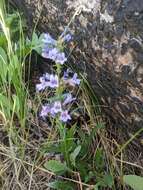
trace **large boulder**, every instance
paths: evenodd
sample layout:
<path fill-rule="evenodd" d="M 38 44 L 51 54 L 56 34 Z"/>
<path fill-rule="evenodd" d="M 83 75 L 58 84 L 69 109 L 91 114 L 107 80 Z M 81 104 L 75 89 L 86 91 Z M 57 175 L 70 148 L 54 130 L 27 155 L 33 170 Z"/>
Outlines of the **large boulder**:
<path fill-rule="evenodd" d="M 69 23 L 73 15 L 75 14 L 74 21 L 70 24 L 70 29 L 74 36 L 75 46 L 71 59 L 82 71 L 87 73 L 87 76 L 97 96 L 101 101 L 103 105 L 103 112 L 110 120 L 110 122 L 116 126 L 129 127 L 135 130 L 143 126 L 143 43 L 142 45 L 143 37 L 143 0 L 62 0 L 45 0 L 41 1 L 37 0 L 9 0 L 14 5 L 23 11 L 27 20 L 30 30 L 36 23 L 37 29 L 41 32 L 48 32 L 55 37 L 59 35 Z"/>

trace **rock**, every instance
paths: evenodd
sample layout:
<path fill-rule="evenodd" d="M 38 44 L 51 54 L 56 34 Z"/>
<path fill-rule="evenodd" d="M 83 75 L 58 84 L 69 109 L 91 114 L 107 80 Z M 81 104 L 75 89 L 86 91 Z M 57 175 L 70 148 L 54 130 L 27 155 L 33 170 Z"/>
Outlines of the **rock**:
<path fill-rule="evenodd" d="M 74 34 L 76 47 L 71 58 L 72 62 L 74 61 L 77 67 L 81 70 L 87 73 L 88 78 L 96 94 L 101 100 L 101 102 L 105 105 L 103 111 L 108 118 L 110 118 L 110 122 L 117 126 L 128 129 L 127 127 L 139 129 L 143 124 L 143 44 L 142 46 L 143 39 L 143 0 L 98 0 L 45 0 L 41 1 L 37 0 L 12 0 L 12 3 L 24 12 L 30 27 L 37 23 L 37 29 L 41 32 L 48 32 L 56 37 L 61 33 L 68 24 L 76 11 L 76 16 L 70 26 L 70 30 Z"/>

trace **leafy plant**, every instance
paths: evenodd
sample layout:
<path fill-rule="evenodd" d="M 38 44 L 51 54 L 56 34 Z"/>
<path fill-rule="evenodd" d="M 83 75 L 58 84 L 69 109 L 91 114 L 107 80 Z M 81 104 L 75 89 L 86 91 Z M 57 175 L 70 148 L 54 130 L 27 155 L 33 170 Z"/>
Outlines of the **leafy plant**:
<path fill-rule="evenodd" d="M 75 188 L 74 184 L 70 183 L 72 182 L 58 181 L 53 181 L 55 182 L 48 183 L 48 187 L 53 188 L 51 189 L 62 190 L 66 190 L 64 189 L 69 190 L 74 190 Z"/>
<path fill-rule="evenodd" d="M 72 165 L 75 166 L 76 166 L 76 159 L 79 154 L 81 149 L 81 145 L 80 145 L 76 147 L 74 151 L 70 154 L 70 160 Z"/>
<path fill-rule="evenodd" d="M 44 167 L 49 170 L 57 174 L 61 174 L 64 173 L 70 169 L 65 165 L 67 164 L 64 164 L 56 160 L 50 160 L 44 164 Z"/>
<path fill-rule="evenodd" d="M 124 175 L 123 178 L 124 183 L 128 185 L 134 189 L 135 190 L 142 190 L 143 188 L 143 177 L 142 177 L 135 175 Z"/>
<path fill-rule="evenodd" d="M 114 184 L 114 175 L 111 174 L 104 149 L 102 145 L 100 133 L 105 130 L 105 125 L 98 121 L 101 111 L 96 96 L 83 76 L 74 70 L 73 64 L 73 70 L 66 65 L 68 55 L 63 51 L 67 44 L 72 38 L 71 34 L 66 34 L 68 28 L 55 40 L 48 33 L 38 35 L 34 30 L 31 36 L 25 36 L 23 32 L 23 24 L 19 14 L 7 14 L 2 0 L 0 3 L 0 21 L 1 25 L 0 34 L 0 70 L 4 71 L 0 73 L 0 116 L 4 121 L 2 124 L 8 138 L 8 146 L 1 149 L 6 151 L 3 156 L 8 155 L 5 163 L 11 159 L 12 171 L 15 176 L 13 178 L 20 187 L 20 189 L 25 189 L 20 184 L 19 179 L 23 170 L 30 176 L 30 180 L 28 189 L 31 189 L 32 177 L 36 172 L 42 170 L 44 172 L 50 173 L 52 177 L 45 183 L 49 188 L 60 190 L 74 190 L 80 185 L 92 189 L 113 188 Z M 23 78 L 27 56 L 32 56 L 31 52 L 33 51 L 41 55 L 48 65 L 48 59 L 52 60 L 53 66 L 50 74 L 45 71 L 40 78 L 32 97 L 29 96 L 29 89 Z M 60 158 L 56 159 L 56 154 L 60 154 Z M 41 123 L 47 124 L 45 128 Z M 44 169 L 39 166 L 43 165 Z M 30 148 L 30 157 L 29 155 Z"/>

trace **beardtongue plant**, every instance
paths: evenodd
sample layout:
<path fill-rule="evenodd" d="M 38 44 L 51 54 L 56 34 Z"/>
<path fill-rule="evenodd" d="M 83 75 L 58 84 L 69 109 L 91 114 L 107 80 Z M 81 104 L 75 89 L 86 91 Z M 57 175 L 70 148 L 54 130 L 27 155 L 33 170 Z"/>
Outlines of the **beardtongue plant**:
<path fill-rule="evenodd" d="M 72 89 L 76 86 L 80 85 L 80 81 L 81 81 L 78 77 L 77 73 L 73 73 L 71 69 L 67 69 L 62 76 L 63 70 L 63 66 L 66 62 L 67 60 L 66 56 L 64 52 L 64 47 L 66 43 L 72 40 L 72 36 L 69 34 L 65 35 L 64 32 L 59 38 L 58 40 L 53 39 L 50 35 L 51 34 L 44 34 L 44 38 L 42 39 L 43 43 L 42 53 L 41 53 L 44 58 L 46 58 L 50 59 L 55 62 L 56 67 L 55 68 L 55 74 L 51 73 L 53 74 L 46 73 L 41 76 L 39 80 L 40 82 L 36 86 L 36 92 L 38 93 L 42 93 L 42 92 L 47 90 L 52 92 L 52 98 L 50 97 L 47 98 L 52 99 L 52 101 L 47 100 L 47 103 L 43 104 L 39 115 L 44 119 L 49 117 L 51 120 L 51 118 L 61 123 L 66 123 L 72 119 L 72 115 L 70 113 L 70 108 L 71 108 L 70 104 L 74 102 L 76 99 L 69 90 L 71 89 L 67 90 L 71 85 Z"/>

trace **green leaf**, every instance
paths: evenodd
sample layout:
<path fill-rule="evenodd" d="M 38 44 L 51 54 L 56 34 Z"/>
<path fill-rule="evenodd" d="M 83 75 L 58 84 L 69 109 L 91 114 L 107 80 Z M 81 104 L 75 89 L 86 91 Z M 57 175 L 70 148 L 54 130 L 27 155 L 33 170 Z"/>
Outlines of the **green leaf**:
<path fill-rule="evenodd" d="M 51 142 L 51 145 L 48 141 L 48 143 L 43 143 L 43 145 L 41 147 L 41 152 L 45 153 L 44 154 L 48 152 L 49 153 L 58 153 L 56 154 L 60 153 L 60 147 L 58 143 L 56 144 L 52 144 Z"/>
<path fill-rule="evenodd" d="M 10 101 L 12 100 L 2 94 L 0 94 L 0 106 L 1 104 L 3 108 L 3 105 L 5 107 L 11 110 L 12 110 L 13 106 L 12 102 Z"/>
<path fill-rule="evenodd" d="M 99 189 L 97 184 L 96 186 L 95 184 L 94 189 L 94 190 L 98 190 Z"/>
<path fill-rule="evenodd" d="M 5 51 L 1 46 L 0 48 L 0 60 L 1 60 L 5 63 L 7 63 L 7 56 Z"/>
<path fill-rule="evenodd" d="M 113 176 L 112 178 L 111 174 L 106 174 L 108 175 L 105 175 L 103 180 L 104 180 L 105 185 L 111 188 L 113 185 L 114 181 L 113 180 Z"/>
<path fill-rule="evenodd" d="M 0 75 L 3 82 L 6 82 L 7 70 L 8 66 L 7 61 L 7 57 L 6 53 L 4 49 L 0 47 L 0 71 L 1 69 Z"/>
<path fill-rule="evenodd" d="M 4 33 L 0 32 L 0 46 L 4 48 L 6 47 L 7 43 L 6 37 L 5 37 Z"/>
<path fill-rule="evenodd" d="M 44 164 L 44 166 L 46 169 L 51 171 L 57 174 L 65 173 L 68 169 L 66 165 L 56 160 L 51 160 L 47 162 Z"/>
<path fill-rule="evenodd" d="M 18 115 L 20 108 L 20 102 L 18 96 L 14 95 L 12 96 L 13 100 L 13 101 L 15 105 L 15 111 Z"/>
<path fill-rule="evenodd" d="M 38 39 L 38 35 L 34 32 L 32 36 L 32 49 L 36 51 L 37 53 L 41 54 L 43 43 L 42 39 L 44 38 L 44 34 L 41 34 L 39 38 Z"/>
<path fill-rule="evenodd" d="M 75 189 L 72 183 L 68 182 L 60 181 L 53 181 L 55 182 L 48 183 L 48 187 L 58 190 L 66 190 L 64 189 L 69 190 L 74 190 Z"/>
<path fill-rule="evenodd" d="M 10 117 L 10 111 L 12 111 L 13 105 L 11 99 L 7 97 L 2 94 L 0 94 L 0 107 L 2 110 L 6 110 L 5 111 L 6 116 Z"/>
<path fill-rule="evenodd" d="M 143 190 L 143 177 L 142 177 L 135 175 L 124 175 L 123 178 L 124 183 L 125 183 L 131 187 L 135 190 Z"/>
<path fill-rule="evenodd" d="M 94 159 L 95 167 L 96 167 L 98 171 L 102 171 L 104 167 L 104 163 L 105 165 L 104 160 L 104 151 L 100 148 L 96 150 L 96 153 Z"/>
<path fill-rule="evenodd" d="M 61 139 L 64 135 L 62 133 L 65 133 L 64 141 L 63 139 L 60 143 L 60 151 L 66 158 L 67 159 L 69 160 L 70 158 L 69 159 L 70 154 L 76 147 L 76 143 L 74 142 L 75 140 L 74 135 L 76 130 L 75 126 L 76 127 L 74 124 L 71 128 L 72 129 L 67 129 L 66 131 L 63 126 L 63 128 L 64 130 L 61 130 L 61 134 L 60 133 Z"/>
<path fill-rule="evenodd" d="M 38 35 L 34 32 L 33 31 L 32 39 L 32 43 L 33 45 L 37 44 L 38 40 Z"/>
<path fill-rule="evenodd" d="M 79 155 L 81 149 L 81 145 L 79 145 L 70 155 L 70 159 L 73 165 L 75 166 L 76 157 Z"/>

